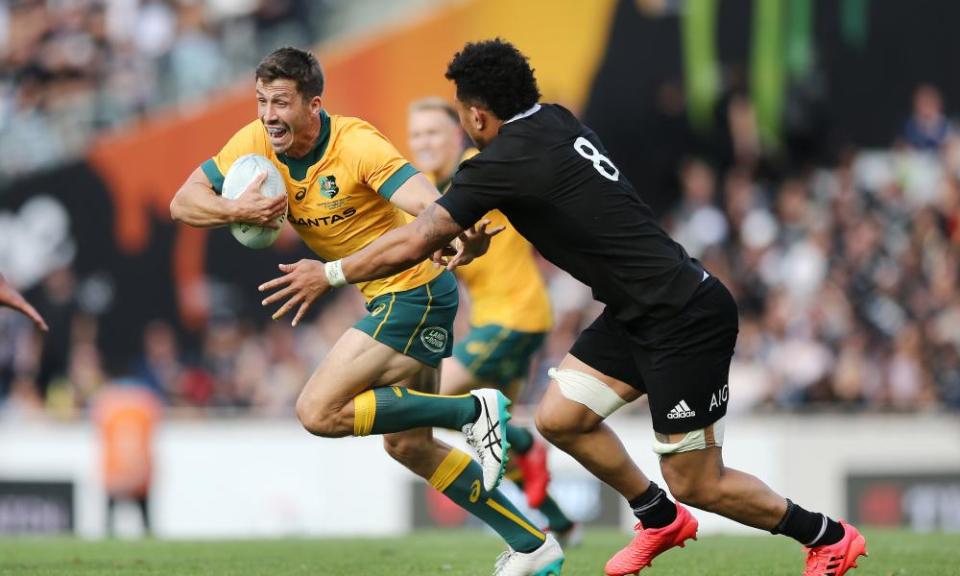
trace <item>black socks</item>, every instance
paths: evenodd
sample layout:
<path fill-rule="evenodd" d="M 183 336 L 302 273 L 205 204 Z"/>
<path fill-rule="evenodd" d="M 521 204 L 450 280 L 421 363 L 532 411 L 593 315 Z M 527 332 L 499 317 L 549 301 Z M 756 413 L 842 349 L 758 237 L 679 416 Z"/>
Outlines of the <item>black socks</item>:
<path fill-rule="evenodd" d="M 783 534 L 796 540 L 807 547 L 811 547 L 834 544 L 842 539 L 844 535 L 844 529 L 839 523 L 822 514 L 808 511 L 795 504 L 787 498 L 787 510 L 783 517 L 771 533 L 776 534 Z"/>
<path fill-rule="evenodd" d="M 651 481 L 648 489 L 639 496 L 628 502 L 631 508 L 644 529 L 651 528 L 661 528 L 673 522 L 677 514 L 676 505 L 669 499 L 667 495 L 658 485 Z"/>

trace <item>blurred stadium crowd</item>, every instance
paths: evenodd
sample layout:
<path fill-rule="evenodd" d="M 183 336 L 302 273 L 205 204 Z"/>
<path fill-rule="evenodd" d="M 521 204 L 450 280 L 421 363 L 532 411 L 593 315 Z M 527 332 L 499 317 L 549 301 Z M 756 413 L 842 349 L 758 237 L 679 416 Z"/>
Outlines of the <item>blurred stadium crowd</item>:
<path fill-rule="evenodd" d="M 197 0 L 0 0 L 0 150 L 0 181 L 58 163 L 82 152 L 95 133 L 135 120 L 159 107 L 192 103 L 254 65 L 264 51 L 282 41 L 296 45 L 316 41 L 322 34 L 325 3 L 300 0 L 251 0 L 204 2 Z"/>
<path fill-rule="evenodd" d="M 682 202 L 667 218 L 666 227 L 695 256 L 730 286 L 740 306 L 741 330 L 732 372 L 734 404 L 797 408 L 828 403 L 845 408 L 912 410 L 942 406 L 960 409 L 960 293 L 957 286 L 960 233 L 960 140 L 944 114 L 935 88 L 923 85 L 916 91 L 914 112 L 890 150 L 846 154 L 836 166 L 815 168 L 808 173 L 771 180 L 752 176 L 750 158 L 719 175 L 704 161 L 690 160 L 681 167 Z"/>
<path fill-rule="evenodd" d="M 665 228 L 731 288 L 741 308 L 741 334 L 731 373 L 731 410 L 960 410 L 960 141 L 935 86 L 920 86 L 911 111 L 905 110 L 903 129 L 885 150 L 845 151 L 837 162 L 787 172 L 766 170 L 749 99 L 734 100 L 729 108 L 733 160 L 690 156 L 678 167 L 679 203 L 663 215 Z M 250 67 L 264 46 L 319 38 L 316 9 L 305 2 L 212 2 L 213 12 L 195 3 L 157 0 L 96 2 L 0 2 L 0 179 L 58 162 L 80 151 L 94 133 L 139 116 L 156 106 L 193 100 Z M 142 355 L 131 365 L 107 368 L 97 344 L 97 317 L 87 311 L 71 269 L 59 270 L 46 278 L 34 301 L 51 325 L 51 334 L 41 339 L 24 318 L 0 313 L 0 416 L 82 413 L 97 390 L 114 377 L 132 378 L 153 389 L 167 404 L 187 412 L 215 410 L 258 415 L 289 415 L 302 383 L 338 336 L 365 311 L 356 290 L 338 290 L 314 319 L 294 331 L 283 321 L 260 326 L 243 318 L 218 318 L 197 339 L 183 340 L 171 325 L 157 320 L 144 330 Z M 521 398 L 536 402 L 546 383 L 546 369 L 559 361 L 578 333 L 599 311 L 586 288 L 544 262 L 557 323 Z M 656 193 L 635 182 L 642 193 Z"/>

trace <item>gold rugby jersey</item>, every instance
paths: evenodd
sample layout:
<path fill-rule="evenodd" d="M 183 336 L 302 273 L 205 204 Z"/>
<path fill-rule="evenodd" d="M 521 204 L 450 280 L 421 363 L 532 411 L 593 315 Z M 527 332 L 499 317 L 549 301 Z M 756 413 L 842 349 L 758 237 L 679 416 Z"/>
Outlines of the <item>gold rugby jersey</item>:
<path fill-rule="evenodd" d="M 418 171 L 404 159 L 392 144 L 370 124 L 360 119 L 328 114 L 321 110 L 322 129 L 315 146 L 305 157 L 296 159 L 276 154 L 270 145 L 266 130 L 259 118 L 240 129 L 226 144 L 218 154 L 204 163 L 202 168 L 216 191 L 221 192 L 224 176 L 237 158 L 253 152 L 271 160 L 285 178 L 288 200 L 288 220 L 308 246 L 324 261 L 340 259 L 358 251 L 383 234 L 406 223 L 405 212 L 388 201 L 390 197 L 405 182 Z M 396 275 L 356 285 L 368 301 L 382 294 L 412 289 L 428 283 L 443 271 L 428 260 Z"/>

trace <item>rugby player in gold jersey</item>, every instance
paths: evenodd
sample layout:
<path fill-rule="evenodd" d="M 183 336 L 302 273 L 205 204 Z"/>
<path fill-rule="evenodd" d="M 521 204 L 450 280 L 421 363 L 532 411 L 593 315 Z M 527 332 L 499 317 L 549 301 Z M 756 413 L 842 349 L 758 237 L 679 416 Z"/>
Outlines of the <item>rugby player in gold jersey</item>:
<path fill-rule="evenodd" d="M 452 350 L 452 324 L 458 304 L 457 285 L 451 273 L 422 260 L 401 273 L 358 285 L 367 302 L 368 314 L 338 340 L 303 388 L 295 408 L 306 430 L 322 438 L 382 434 L 387 453 L 497 531 L 529 569 L 519 573 L 498 561 L 497 575 L 558 574 L 564 558 L 555 539 L 538 530 L 496 489 L 506 465 L 506 398 L 496 389 L 475 390 L 465 396 L 436 396 L 440 363 Z M 283 47 L 266 56 L 256 70 L 257 119 L 241 128 L 217 154 L 193 171 L 170 205 L 173 218 L 193 226 L 210 227 L 239 222 L 267 225 L 286 211 L 289 221 L 307 245 L 325 262 L 309 259 L 280 266 L 281 276 L 260 286 L 266 306 L 283 301 L 274 319 L 296 310 L 293 320 L 295 326 L 320 294 L 310 287 L 337 285 L 336 262 L 405 223 L 405 213 L 415 215 L 439 197 L 435 187 L 397 152 L 393 145 L 370 124 L 360 119 L 326 113 L 322 105 L 323 73 L 312 53 Z M 287 196 L 272 200 L 259 194 L 260 177 L 235 201 L 219 196 L 225 174 L 236 159 L 250 153 L 261 154 L 273 162 L 286 181 Z M 441 443 L 432 436 L 432 426 L 462 430 L 481 460 L 479 465 L 465 453 Z M 466 243 L 486 244 L 493 232 L 480 231 L 463 237 Z"/>

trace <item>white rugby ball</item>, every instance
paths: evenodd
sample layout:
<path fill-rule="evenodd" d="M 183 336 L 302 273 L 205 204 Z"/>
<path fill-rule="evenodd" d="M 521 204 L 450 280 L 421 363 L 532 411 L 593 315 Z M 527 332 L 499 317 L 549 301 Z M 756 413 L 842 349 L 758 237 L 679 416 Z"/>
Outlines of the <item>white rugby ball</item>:
<path fill-rule="evenodd" d="M 239 198 L 258 174 L 264 172 L 268 175 L 260 188 L 260 193 L 267 197 L 286 196 L 286 189 L 284 179 L 274 164 L 267 158 L 258 154 L 247 154 L 235 160 L 225 176 L 222 188 L 223 197 L 232 200 Z M 280 228 L 273 229 L 254 224 L 242 223 L 232 223 L 230 227 L 231 234 L 244 246 L 254 249 L 263 249 L 273 244 L 280 232 Z M 286 211 L 274 221 L 281 226 L 286 222 Z"/>

